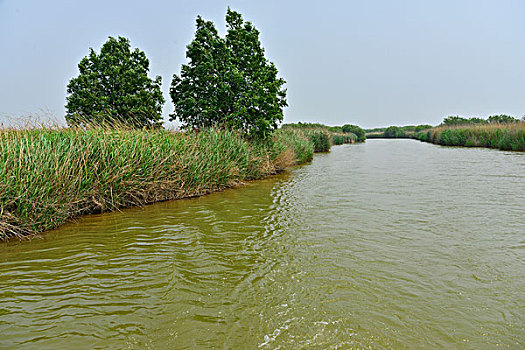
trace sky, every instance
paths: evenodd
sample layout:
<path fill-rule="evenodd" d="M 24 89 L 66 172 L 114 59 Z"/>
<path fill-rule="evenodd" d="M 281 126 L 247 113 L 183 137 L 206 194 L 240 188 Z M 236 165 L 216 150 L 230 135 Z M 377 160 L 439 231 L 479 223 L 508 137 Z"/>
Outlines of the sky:
<path fill-rule="evenodd" d="M 280 76 L 285 78 L 289 107 L 284 110 L 285 122 L 321 122 L 328 125 L 356 124 L 366 128 L 394 125 L 423 124 L 438 124 L 448 115 L 476 116 L 487 117 L 494 114 L 509 114 L 521 118 L 525 113 L 525 0 L 405 0 L 313 1 L 295 0 L 235 1 L 209 0 L 123 1 L 101 0 L 80 1 L 66 0 L 0 0 L 0 121 L 4 122 L 34 114 L 57 120 L 63 120 L 67 83 L 78 74 L 77 64 L 93 47 L 97 52 L 109 36 L 124 36 L 130 39 L 131 45 L 144 51 L 150 61 L 150 77 L 161 75 L 166 103 L 162 111 L 166 122 L 173 109 L 168 93 L 172 75 L 179 72 L 185 58 L 186 46 L 193 39 L 197 14 L 214 22 L 221 34 L 225 33 L 224 16 L 228 6 L 241 13 L 259 29 L 267 58 L 276 64 Z"/>

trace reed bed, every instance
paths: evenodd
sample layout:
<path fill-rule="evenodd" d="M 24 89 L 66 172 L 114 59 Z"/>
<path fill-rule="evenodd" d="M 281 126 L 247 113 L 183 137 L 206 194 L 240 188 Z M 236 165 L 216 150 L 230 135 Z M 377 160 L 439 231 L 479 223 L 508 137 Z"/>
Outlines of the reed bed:
<path fill-rule="evenodd" d="M 339 145 L 358 142 L 358 136 L 353 133 L 331 133 L 331 141 L 332 145 Z"/>
<path fill-rule="evenodd" d="M 120 208 L 201 195 L 279 172 L 291 165 L 304 163 L 312 159 L 315 147 L 309 136 L 299 130 L 278 130 L 271 139 L 262 141 L 250 140 L 233 131 L 220 130 L 180 133 L 163 130 L 142 130 L 99 128 L 86 129 L 60 128 L 0 129 L 0 240 L 16 237 L 20 238 L 54 228 L 73 218 L 86 214 L 115 210 Z"/>
<path fill-rule="evenodd" d="M 359 141 L 358 136 L 354 133 L 350 132 L 342 133 L 342 127 L 331 127 L 317 123 L 299 123 L 295 124 L 284 124 L 282 129 L 289 131 L 290 130 L 294 130 L 298 132 L 302 132 L 314 145 L 314 152 L 328 152 L 332 145 L 340 145 L 350 143 L 355 143 Z"/>
<path fill-rule="evenodd" d="M 414 136 L 419 140 L 448 146 L 485 147 L 504 150 L 525 151 L 525 122 L 516 122 L 518 123 L 498 124 L 463 125 L 453 126 L 443 126 L 434 128 L 430 130 L 418 133 Z"/>

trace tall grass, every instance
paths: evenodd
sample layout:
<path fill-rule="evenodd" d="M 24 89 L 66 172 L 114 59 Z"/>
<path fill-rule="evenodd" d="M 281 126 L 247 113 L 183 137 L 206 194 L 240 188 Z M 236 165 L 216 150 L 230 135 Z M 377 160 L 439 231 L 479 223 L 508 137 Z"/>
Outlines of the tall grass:
<path fill-rule="evenodd" d="M 354 143 L 358 142 L 358 136 L 353 133 L 331 133 L 331 141 L 332 145 L 340 145 L 350 143 Z"/>
<path fill-rule="evenodd" d="M 348 143 L 354 143 L 360 141 L 357 135 L 351 132 L 342 132 L 343 127 L 332 127 L 317 123 L 297 123 L 295 124 L 284 124 L 282 129 L 287 130 L 295 130 L 304 134 L 314 145 L 315 152 L 325 152 L 329 151 L 332 145 L 340 145 Z"/>
<path fill-rule="evenodd" d="M 314 148 L 314 152 L 328 152 L 331 147 L 331 136 L 329 132 L 325 130 L 321 129 L 306 129 L 302 131 L 310 141 L 313 142 Z"/>
<path fill-rule="evenodd" d="M 10 129 L 0 129 L 0 240 L 12 237 L 19 237 L 54 228 L 79 215 L 112 210 L 124 207 L 200 195 L 232 186 L 247 180 L 257 179 L 280 171 L 288 166 L 306 162 L 312 159 L 315 144 L 303 133 L 296 130 L 279 130 L 271 139 L 263 141 L 247 140 L 235 132 L 222 130 L 210 130 L 199 132 L 177 133 L 164 130 L 133 130 L 100 128 L 84 129 L 62 128 L 35 128 L 22 130 Z"/>
<path fill-rule="evenodd" d="M 302 164 L 311 161 L 313 158 L 315 147 L 312 141 L 307 137 L 303 131 L 291 128 L 293 129 L 280 129 L 275 131 L 273 139 L 274 144 L 273 149 L 277 152 L 281 152 L 281 154 L 286 151 L 293 152 L 293 158 L 296 164 Z"/>
<path fill-rule="evenodd" d="M 482 147 L 495 148 L 503 150 L 525 151 L 525 122 L 517 122 L 519 123 L 499 124 L 459 125 L 460 126 L 443 126 L 434 128 L 428 131 L 417 133 L 416 138 L 420 140 L 437 144 L 451 146 Z"/>

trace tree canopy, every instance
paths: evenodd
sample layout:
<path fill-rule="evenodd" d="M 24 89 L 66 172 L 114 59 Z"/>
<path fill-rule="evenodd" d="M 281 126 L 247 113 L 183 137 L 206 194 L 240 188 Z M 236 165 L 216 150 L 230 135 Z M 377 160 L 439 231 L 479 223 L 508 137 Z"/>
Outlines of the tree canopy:
<path fill-rule="evenodd" d="M 495 115 L 489 116 L 488 120 L 487 118 L 488 123 L 500 123 L 498 124 L 514 123 L 519 122 L 520 120 L 511 116 L 502 114 L 500 115 Z"/>
<path fill-rule="evenodd" d="M 358 142 L 362 142 L 366 140 L 365 132 L 363 129 L 356 125 L 348 124 L 346 124 L 342 126 L 342 131 L 345 133 L 352 133 L 356 135 L 358 139 Z"/>
<path fill-rule="evenodd" d="M 213 23 L 197 16 L 195 38 L 187 47 L 186 57 L 190 61 L 182 66 L 180 76 L 174 73 L 170 93 L 174 106 L 174 111 L 170 116 L 170 120 L 180 119 L 183 128 L 198 129 L 212 126 L 234 128 L 249 134 L 265 135 L 271 130 L 276 128 L 283 118 L 283 108 L 287 106 L 286 98 L 285 81 L 278 77 L 278 71 L 274 64 L 264 57 L 264 50 L 259 39 L 259 31 L 249 22 L 245 22 L 240 13 L 228 9 L 226 16 L 227 33 L 225 37 L 220 37 Z"/>
<path fill-rule="evenodd" d="M 500 114 L 502 115 L 494 115 L 490 116 L 486 119 L 475 117 L 468 118 L 457 116 L 451 116 L 444 118 L 442 124 L 448 126 L 461 125 L 465 125 L 493 123 L 498 123 L 502 124 L 519 122 L 521 120 L 508 115 Z"/>
<path fill-rule="evenodd" d="M 458 116 L 449 116 L 445 118 L 444 119 L 442 123 L 442 124 L 447 126 L 456 125 L 460 125 L 479 124 L 484 124 L 488 122 L 484 119 L 476 117 L 467 118 Z"/>
<path fill-rule="evenodd" d="M 106 123 L 111 124 L 118 123 L 138 127 L 147 127 L 160 125 L 162 107 L 164 100 L 161 89 L 161 77 L 157 76 L 154 81 L 147 76 L 149 69 L 149 61 L 144 52 L 137 49 L 132 51 L 129 40 L 123 37 L 115 38 L 109 37 L 98 54 L 91 48 L 89 55 L 83 58 L 78 65 L 79 75 L 71 80 L 67 87 L 66 119 L 69 125 L 82 125 L 90 123 Z"/>

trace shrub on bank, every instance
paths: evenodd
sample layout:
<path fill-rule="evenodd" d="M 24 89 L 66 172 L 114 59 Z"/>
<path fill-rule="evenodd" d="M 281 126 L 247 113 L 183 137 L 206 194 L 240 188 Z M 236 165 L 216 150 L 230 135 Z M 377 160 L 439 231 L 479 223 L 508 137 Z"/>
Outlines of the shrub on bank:
<path fill-rule="evenodd" d="M 344 126 L 329 126 L 318 123 L 304 123 L 301 122 L 285 124 L 281 127 L 287 130 L 292 129 L 301 130 L 309 134 L 311 130 L 318 131 L 323 131 L 329 133 L 331 145 L 339 145 L 348 143 L 363 142 L 366 140 L 365 131 L 358 126 L 349 124 L 345 124 Z M 322 140 L 316 140 L 316 134 L 312 132 L 311 136 L 313 141 L 317 144 L 319 149 L 326 149 L 326 144 L 322 145 L 324 141 L 320 142 Z"/>
<path fill-rule="evenodd" d="M 385 138 L 404 138 L 406 137 L 406 133 L 405 132 L 402 128 L 395 126 L 390 126 L 384 131 L 383 136 Z"/>
<path fill-rule="evenodd" d="M 366 139 L 365 131 L 363 129 L 356 125 L 349 124 L 345 124 L 342 128 L 343 133 L 352 134 L 356 136 L 355 140 L 358 142 L 364 142 Z"/>
<path fill-rule="evenodd" d="M 417 134 L 432 128 L 432 125 L 423 124 L 422 125 L 392 126 L 385 128 L 366 129 L 366 138 L 417 138 Z"/>

